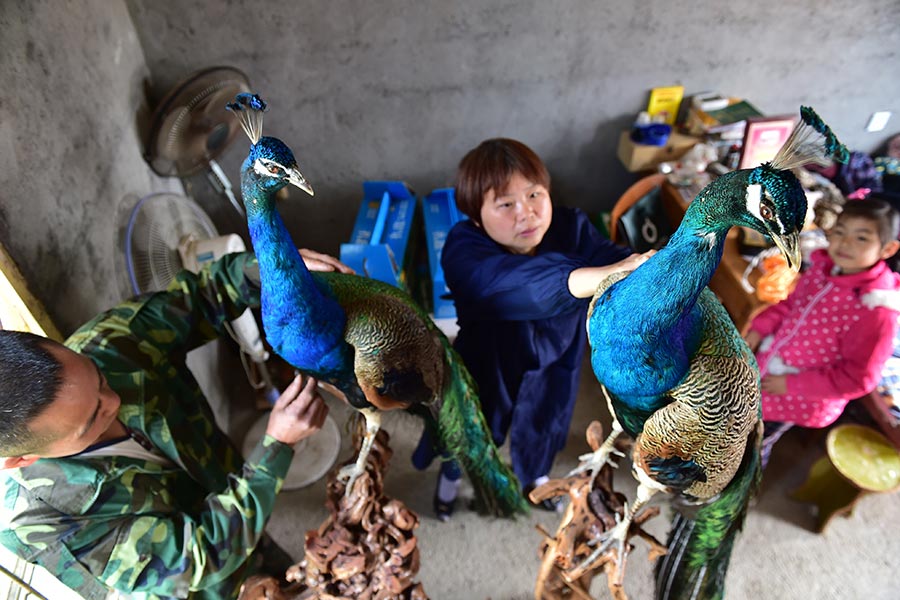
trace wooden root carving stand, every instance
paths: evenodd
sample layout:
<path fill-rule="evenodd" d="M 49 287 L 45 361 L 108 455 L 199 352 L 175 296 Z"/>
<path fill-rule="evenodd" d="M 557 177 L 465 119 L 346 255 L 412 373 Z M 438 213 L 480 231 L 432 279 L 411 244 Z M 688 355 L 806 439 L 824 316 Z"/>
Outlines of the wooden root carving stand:
<path fill-rule="evenodd" d="M 530 498 L 535 501 L 558 496 L 568 495 L 570 499 L 555 535 L 551 536 L 548 532 L 538 527 L 545 537 L 540 550 L 542 561 L 535 588 L 535 600 L 590 599 L 589 589 L 593 578 L 602 572 L 606 574 L 611 597 L 617 600 L 628 600 L 623 585 L 626 560 L 634 545 L 625 542 L 625 555 L 618 560 L 617 549 L 613 547 L 589 563 L 583 563 L 593 552 L 592 545 L 599 535 L 615 526 L 617 522 L 616 516 L 624 513 L 624 496 L 612 489 L 612 466 L 605 465 L 592 483 L 590 472 L 564 478 L 551 480 L 533 491 Z M 629 538 L 637 535 L 650 543 L 649 560 L 653 560 L 667 553 L 665 546 L 641 528 L 642 524 L 659 513 L 659 507 L 650 507 L 641 512 L 633 522 L 629 531 Z M 602 426 L 596 420 L 587 428 L 587 441 L 595 452 L 603 440 Z"/>
<path fill-rule="evenodd" d="M 428 600 L 421 583 L 413 581 L 419 569 L 419 551 L 414 533 L 419 518 L 400 501 L 386 497 L 383 492 L 384 474 L 392 454 L 388 445 L 389 435 L 382 429 L 377 435 L 367 460 L 366 472 L 358 477 L 349 496 L 344 495 L 344 484 L 335 477 L 341 464 L 328 475 L 326 504 L 331 516 L 316 530 L 307 531 L 304 560 L 288 570 L 286 578 L 292 585 L 281 590 L 271 577 L 249 579 L 242 590 L 239 600 L 340 600 L 347 599 L 372 600 Z M 353 439 L 358 453 L 361 436 L 358 429 Z M 355 456 L 343 464 L 355 461 Z"/>

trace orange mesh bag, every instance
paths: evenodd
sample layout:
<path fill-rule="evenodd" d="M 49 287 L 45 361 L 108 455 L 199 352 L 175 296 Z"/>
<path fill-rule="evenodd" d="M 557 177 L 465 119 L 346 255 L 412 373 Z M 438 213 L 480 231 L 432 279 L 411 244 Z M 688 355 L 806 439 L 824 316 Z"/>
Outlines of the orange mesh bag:
<path fill-rule="evenodd" d="M 761 263 L 762 274 L 757 282 L 756 289 L 756 294 L 759 300 L 769 303 L 776 303 L 785 299 L 792 290 L 797 278 L 798 274 L 788 267 L 787 262 L 781 254 L 766 256 Z"/>

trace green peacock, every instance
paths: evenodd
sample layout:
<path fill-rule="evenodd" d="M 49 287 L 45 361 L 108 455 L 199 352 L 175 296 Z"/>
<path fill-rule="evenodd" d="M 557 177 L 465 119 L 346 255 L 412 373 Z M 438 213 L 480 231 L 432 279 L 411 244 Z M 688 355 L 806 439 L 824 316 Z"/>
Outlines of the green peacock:
<path fill-rule="evenodd" d="M 450 455 L 461 463 L 474 487 L 477 505 L 485 512 L 506 516 L 526 510 L 520 484 L 511 469 L 502 460 L 482 416 L 475 384 L 458 355 L 429 317 L 404 291 L 379 281 L 350 274 L 308 271 L 275 205 L 275 193 L 291 184 L 313 195 L 312 187 L 301 174 L 291 148 L 277 138 L 261 136 L 265 102 L 257 95 L 241 94 L 227 107 L 236 113 L 252 144 L 241 170 L 241 187 L 250 236 L 260 269 L 262 318 L 266 338 L 277 354 L 300 371 L 335 386 L 365 418 L 366 430 L 358 459 L 339 473 L 349 493 L 357 476 L 363 472 L 366 458 L 381 424 L 382 410 L 404 409 L 422 416 Z"/>
<path fill-rule="evenodd" d="M 583 457 L 578 471 L 598 471 L 609 459 L 615 439 L 623 432 L 635 439 L 632 461 L 634 474 L 639 483 L 635 500 L 616 527 L 602 535 L 590 560 L 615 546 L 622 558 L 629 526 L 636 513 L 659 491 L 676 495 L 680 508 L 673 521 L 667 545 L 669 553 L 657 563 L 657 598 L 721 599 L 732 548 L 760 476 L 759 450 L 761 415 L 759 376 L 754 357 L 718 300 L 706 287 L 720 261 L 728 229 L 734 226 L 750 227 L 772 238 L 794 270 L 800 267 L 799 235 L 807 213 L 805 193 L 791 169 L 812 161 L 847 160 L 847 150 L 812 109 L 801 107 L 801 117 L 790 138 L 771 163 L 722 175 L 702 190 L 690 204 L 682 222 L 666 246 L 630 274 L 618 274 L 604 281 L 592 300 L 587 321 L 593 370 L 605 393 L 613 416 L 613 431 L 597 452 Z"/>

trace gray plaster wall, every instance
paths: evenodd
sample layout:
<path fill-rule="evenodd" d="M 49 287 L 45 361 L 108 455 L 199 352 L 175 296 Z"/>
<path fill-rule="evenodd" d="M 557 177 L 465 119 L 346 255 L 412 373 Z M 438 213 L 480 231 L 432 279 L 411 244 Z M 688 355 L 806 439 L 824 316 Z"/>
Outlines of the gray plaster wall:
<path fill-rule="evenodd" d="M 853 148 L 870 150 L 882 143 L 886 135 L 864 133 L 864 124 L 872 110 L 900 110 L 900 1 L 865 0 L 855 3 L 826 0 L 721 2 L 717 0 L 634 1 L 596 0 L 545 1 L 523 0 L 268 1 L 194 2 L 127 0 L 155 83 L 163 86 L 204 65 L 227 63 L 243 70 L 270 106 L 264 131 L 289 143 L 317 193 L 313 200 L 298 192 L 282 208 L 297 243 L 334 251 L 349 235 L 364 179 L 403 179 L 421 195 L 450 183 L 461 155 L 487 137 L 511 136 L 529 143 L 547 162 L 554 180 L 554 200 L 594 211 L 609 207 L 634 177 L 625 171 L 614 156 L 618 136 L 645 104 L 650 87 L 682 83 L 688 92 L 711 90 L 747 98 L 768 114 L 796 113 L 801 103 L 813 105 Z M 221 161 L 235 180 L 247 146 L 243 139 Z M 222 224 L 232 216 L 226 205 L 198 189 L 197 195 Z M 900 131 L 900 113 L 890 123 L 890 130 Z"/>
<path fill-rule="evenodd" d="M 5 2 L 0 2 L 0 197 L 0 238 L 64 336 L 100 310 L 107 308 L 129 292 L 123 281 L 124 262 L 118 238 L 122 216 L 139 196 L 174 184 L 153 177 L 142 157 L 136 124 L 137 116 L 146 111 L 143 89 L 149 70 L 124 2 L 95 0 Z"/>
<path fill-rule="evenodd" d="M 334 253 L 349 235 L 365 179 L 403 179 L 421 195 L 450 183 L 460 156 L 487 136 L 512 136 L 527 142 L 545 159 L 553 176 L 555 201 L 595 211 L 610 207 L 633 178 L 615 159 L 616 138 L 644 105 L 650 87 L 682 83 L 690 93 L 709 89 L 747 98 L 770 115 L 795 112 L 801 103 L 813 105 L 851 147 L 872 152 L 900 128 L 900 3 L 896 0 L 800 0 L 625 2 L 607 0 L 535 1 L 311 1 L 38 0 L 0 4 L 0 237 L 64 333 L 127 293 L 122 281 L 120 222 L 138 196 L 179 183 L 154 177 L 142 160 L 139 125 L 158 98 L 183 76 L 203 67 L 224 64 L 241 68 L 271 105 L 264 130 L 290 144 L 317 193 L 313 199 L 296 192 L 281 208 L 298 244 Z M 246 232 L 240 218 L 201 176 L 187 181 L 190 192 L 211 215 L 221 231 Z M 248 143 L 242 138 L 220 160 L 235 184 Z M 864 132 L 867 116 L 877 109 L 896 113 L 884 133 Z"/>

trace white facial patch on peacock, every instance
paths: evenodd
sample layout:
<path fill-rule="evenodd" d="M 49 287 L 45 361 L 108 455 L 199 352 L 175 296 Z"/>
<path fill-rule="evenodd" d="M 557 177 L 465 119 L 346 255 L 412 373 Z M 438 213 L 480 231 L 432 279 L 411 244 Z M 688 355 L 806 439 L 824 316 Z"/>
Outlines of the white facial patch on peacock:
<path fill-rule="evenodd" d="M 746 210 L 761 221 L 766 221 L 761 217 L 760 209 L 762 194 L 762 187 L 758 184 L 751 184 L 747 186 L 745 200 Z"/>
<path fill-rule="evenodd" d="M 262 159 L 257 159 L 253 164 L 254 171 L 257 175 L 264 176 L 272 176 L 268 168 L 265 164 Z"/>
<path fill-rule="evenodd" d="M 259 158 L 254 163 L 254 170 L 258 175 L 272 177 L 273 175 L 282 174 L 288 170 L 285 167 L 277 162 L 269 159 Z"/>

